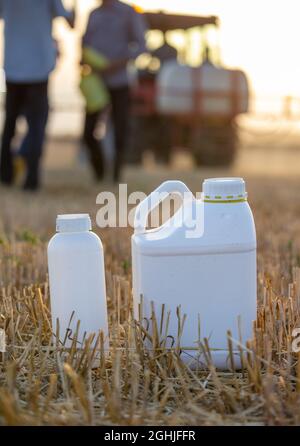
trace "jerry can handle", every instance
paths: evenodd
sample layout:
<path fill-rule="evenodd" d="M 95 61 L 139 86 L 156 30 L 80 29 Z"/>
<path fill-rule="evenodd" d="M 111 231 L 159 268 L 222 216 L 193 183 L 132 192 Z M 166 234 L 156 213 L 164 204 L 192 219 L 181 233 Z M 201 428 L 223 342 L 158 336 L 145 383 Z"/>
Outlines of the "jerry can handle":
<path fill-rule="evenodd" d="M 172 194 L 178 194 L 184 199 L 185 194 L 193 195 L 189 188 L 181 181 L 165 181 L 156 189 L 145 199 L 139 204 L 136 210 L 134 222 L 134 229 L 136 234 L 146 232 L 146 228 L 147 224 L 148 216 L 162 201 Z"/>

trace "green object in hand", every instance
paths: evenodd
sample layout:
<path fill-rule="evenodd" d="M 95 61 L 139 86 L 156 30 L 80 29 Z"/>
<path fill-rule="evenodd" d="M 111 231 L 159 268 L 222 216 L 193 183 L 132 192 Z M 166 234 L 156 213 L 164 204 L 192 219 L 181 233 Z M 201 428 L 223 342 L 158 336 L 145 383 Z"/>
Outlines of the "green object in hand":
<path fill-rule="evenodd" d="M 110 104 L 110 96 L 105 84 L 100 74 L 99 74 L 94 71 L 104 69 L 109 66 L 109 61 L 101 54 L 89 47 L 85 47 L 83 50 L 83 64 L 81 76 L 80 89 L 86 101 L 86 109 L 88 113 L 94 113 L 102 110 Z"/>

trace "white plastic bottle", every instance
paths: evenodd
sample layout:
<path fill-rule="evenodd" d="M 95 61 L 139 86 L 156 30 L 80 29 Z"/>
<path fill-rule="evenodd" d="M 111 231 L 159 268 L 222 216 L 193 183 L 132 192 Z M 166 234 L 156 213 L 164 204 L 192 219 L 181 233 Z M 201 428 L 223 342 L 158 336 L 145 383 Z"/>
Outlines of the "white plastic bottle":
<path fill-rule="evenodd" d="M 56 225 L 57 234 L 50 241 L 48 247 L 48 258 L 52 323 L 52 328 L 55 336 L 57 331 L 57 318 L 59 322 L 59 334 L 60 342 L 65 342 L 67 348 L 71 346 L 78 322 L 80 321 L 79 330 L 77 338 L 77 347 L 81 347 L 85 337 L 95 333 L 95 340 L 102 329 L 105 337 L 105 346 L 108 347 L 108 330 L 106 296 L 103 247 L 100 238 L 91 231 L 92 227 L 89 215 L 85 214 L 76 214 L 74 215 L 58 215 Z"/>
<path fill-rule="evenodd" d="M 207 337 L 213 362 L 216 367 L 223 369 L 231 368 L 232 362 L 229 357 L 227 331 L 231 330 L 234 362 L 235 369 L 240 367 L 240 340 L 243 345 L 252 337 L 253 322 L 256 318 L 256 234 L 253 216 L 247 200 L 244 179 L 236 178 L 207 179 L 203 186 L 202 199 L 196 200 L 183 183 L 176 181 L 165 182 L 145 200 L 139 206 L 136 213 L 135 232 L 132 238 L 133 274 L 133 290 L 136 309 L 143 296 L 143 314 L 147 319 L 151 318 L 150 302 L 154 303 L 159 331 L 161 324 L 161 307 L 165 305 L 164 321 L 167 319 L 167 312 L 171 311 L 168 332 L 161 331 L 162 339 L 167 334 L 178 340 L 178 318 L 175 310 L 180 306 L 182 319 L 184 314 L 187 316 L 180 341 L 183 359 L 192 366 L 205 366 L 206 361 L 199 345 Z M 171 219 L 158 228 L 151 230 L 146 229 L 147 216 L 159 203 L 161 193 L 177 193 L 183 198 L 182 206 Z M 198 227 L 194 233 L 190 231 L 197 223 Z"/>

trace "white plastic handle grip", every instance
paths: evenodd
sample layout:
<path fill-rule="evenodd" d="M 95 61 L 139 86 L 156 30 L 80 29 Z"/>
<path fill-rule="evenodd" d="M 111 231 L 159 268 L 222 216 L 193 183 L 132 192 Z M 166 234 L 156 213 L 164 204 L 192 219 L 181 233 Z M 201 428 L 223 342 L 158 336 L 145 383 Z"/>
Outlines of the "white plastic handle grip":
<path fill-rule="evenodd" d="M 190 190 L 183 182 L 179 181 L 167 181 L 163 183 L 156 189 L 145 199 L 139 204 L 136 210 L 134 224 L 135 233 L 142 233 L 146 232 L 146 228 L 147 224 L 148 216 L 159 204 L 171 194 L 179 194 L 184 200 L 184 195 L 187 194 L 192 195 Z"/>

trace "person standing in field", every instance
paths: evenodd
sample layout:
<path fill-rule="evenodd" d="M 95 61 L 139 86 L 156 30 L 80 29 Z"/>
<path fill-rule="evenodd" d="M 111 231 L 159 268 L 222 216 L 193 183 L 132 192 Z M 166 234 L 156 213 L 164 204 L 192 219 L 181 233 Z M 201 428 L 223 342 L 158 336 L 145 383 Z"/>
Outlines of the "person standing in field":
<path fill-rule="evenodd" d="M 0 0 L 0 16 L 5 22 L 5 32 L 4 67 L 6 78 L 6 89 L 5 120 L 2 138 L 0 165 L 0 181 L 4 184 L 9 186 L 13 184 L 15 176 L 14 167 L 14 157 L 12 143 L 15 133 L 17 120 L 21 115 L 25 116 L 28 126 L 28 130 L 23 145 L 27 148 L 20 153 L 24 160 L 26 168 L 26 176 L 23 189 L 34 191 L 40 187 L 40 163 L 42 155 L 49 109 L 48 100 L 48 83 L 49 75 L 55 67 L 57 51 L 52 35 L 52 22 L 57 17 L 64 17 L 70 26 L 74 27 L 75 17 L 74 11 L 67 11 L 64 7 L 61 0 Z"/>
<path fill-rule="evenodd" d="M 145 38 L 146 26 L 142 15 L 137 13 L 132 7 L 117 0 L 102 0 L 102 5 L 94 10 L 90 15 L 85 35 L 82 42 L 83 48 L 90 48 L 107 60 L 107 66 L 98 72 L 105 84 L 109 94 L 112 112 L 112 119 L 116 152 L 114 166 L 113 178 L 115 182 L 119 181 L 123 161 L 123 157 L 128 137 L 130 105 L 129 84 L 127 69 L 128 62 L 135 59 L 146 50 Z M 104 173 L 104 166 L 101 142 L 96 137 L 94 133 L 103 111 L 99 110 L 93 113 L 86 112 L 83 140 L 89 150 L 91 162 L 98 180 L 102 180 Z"/>

